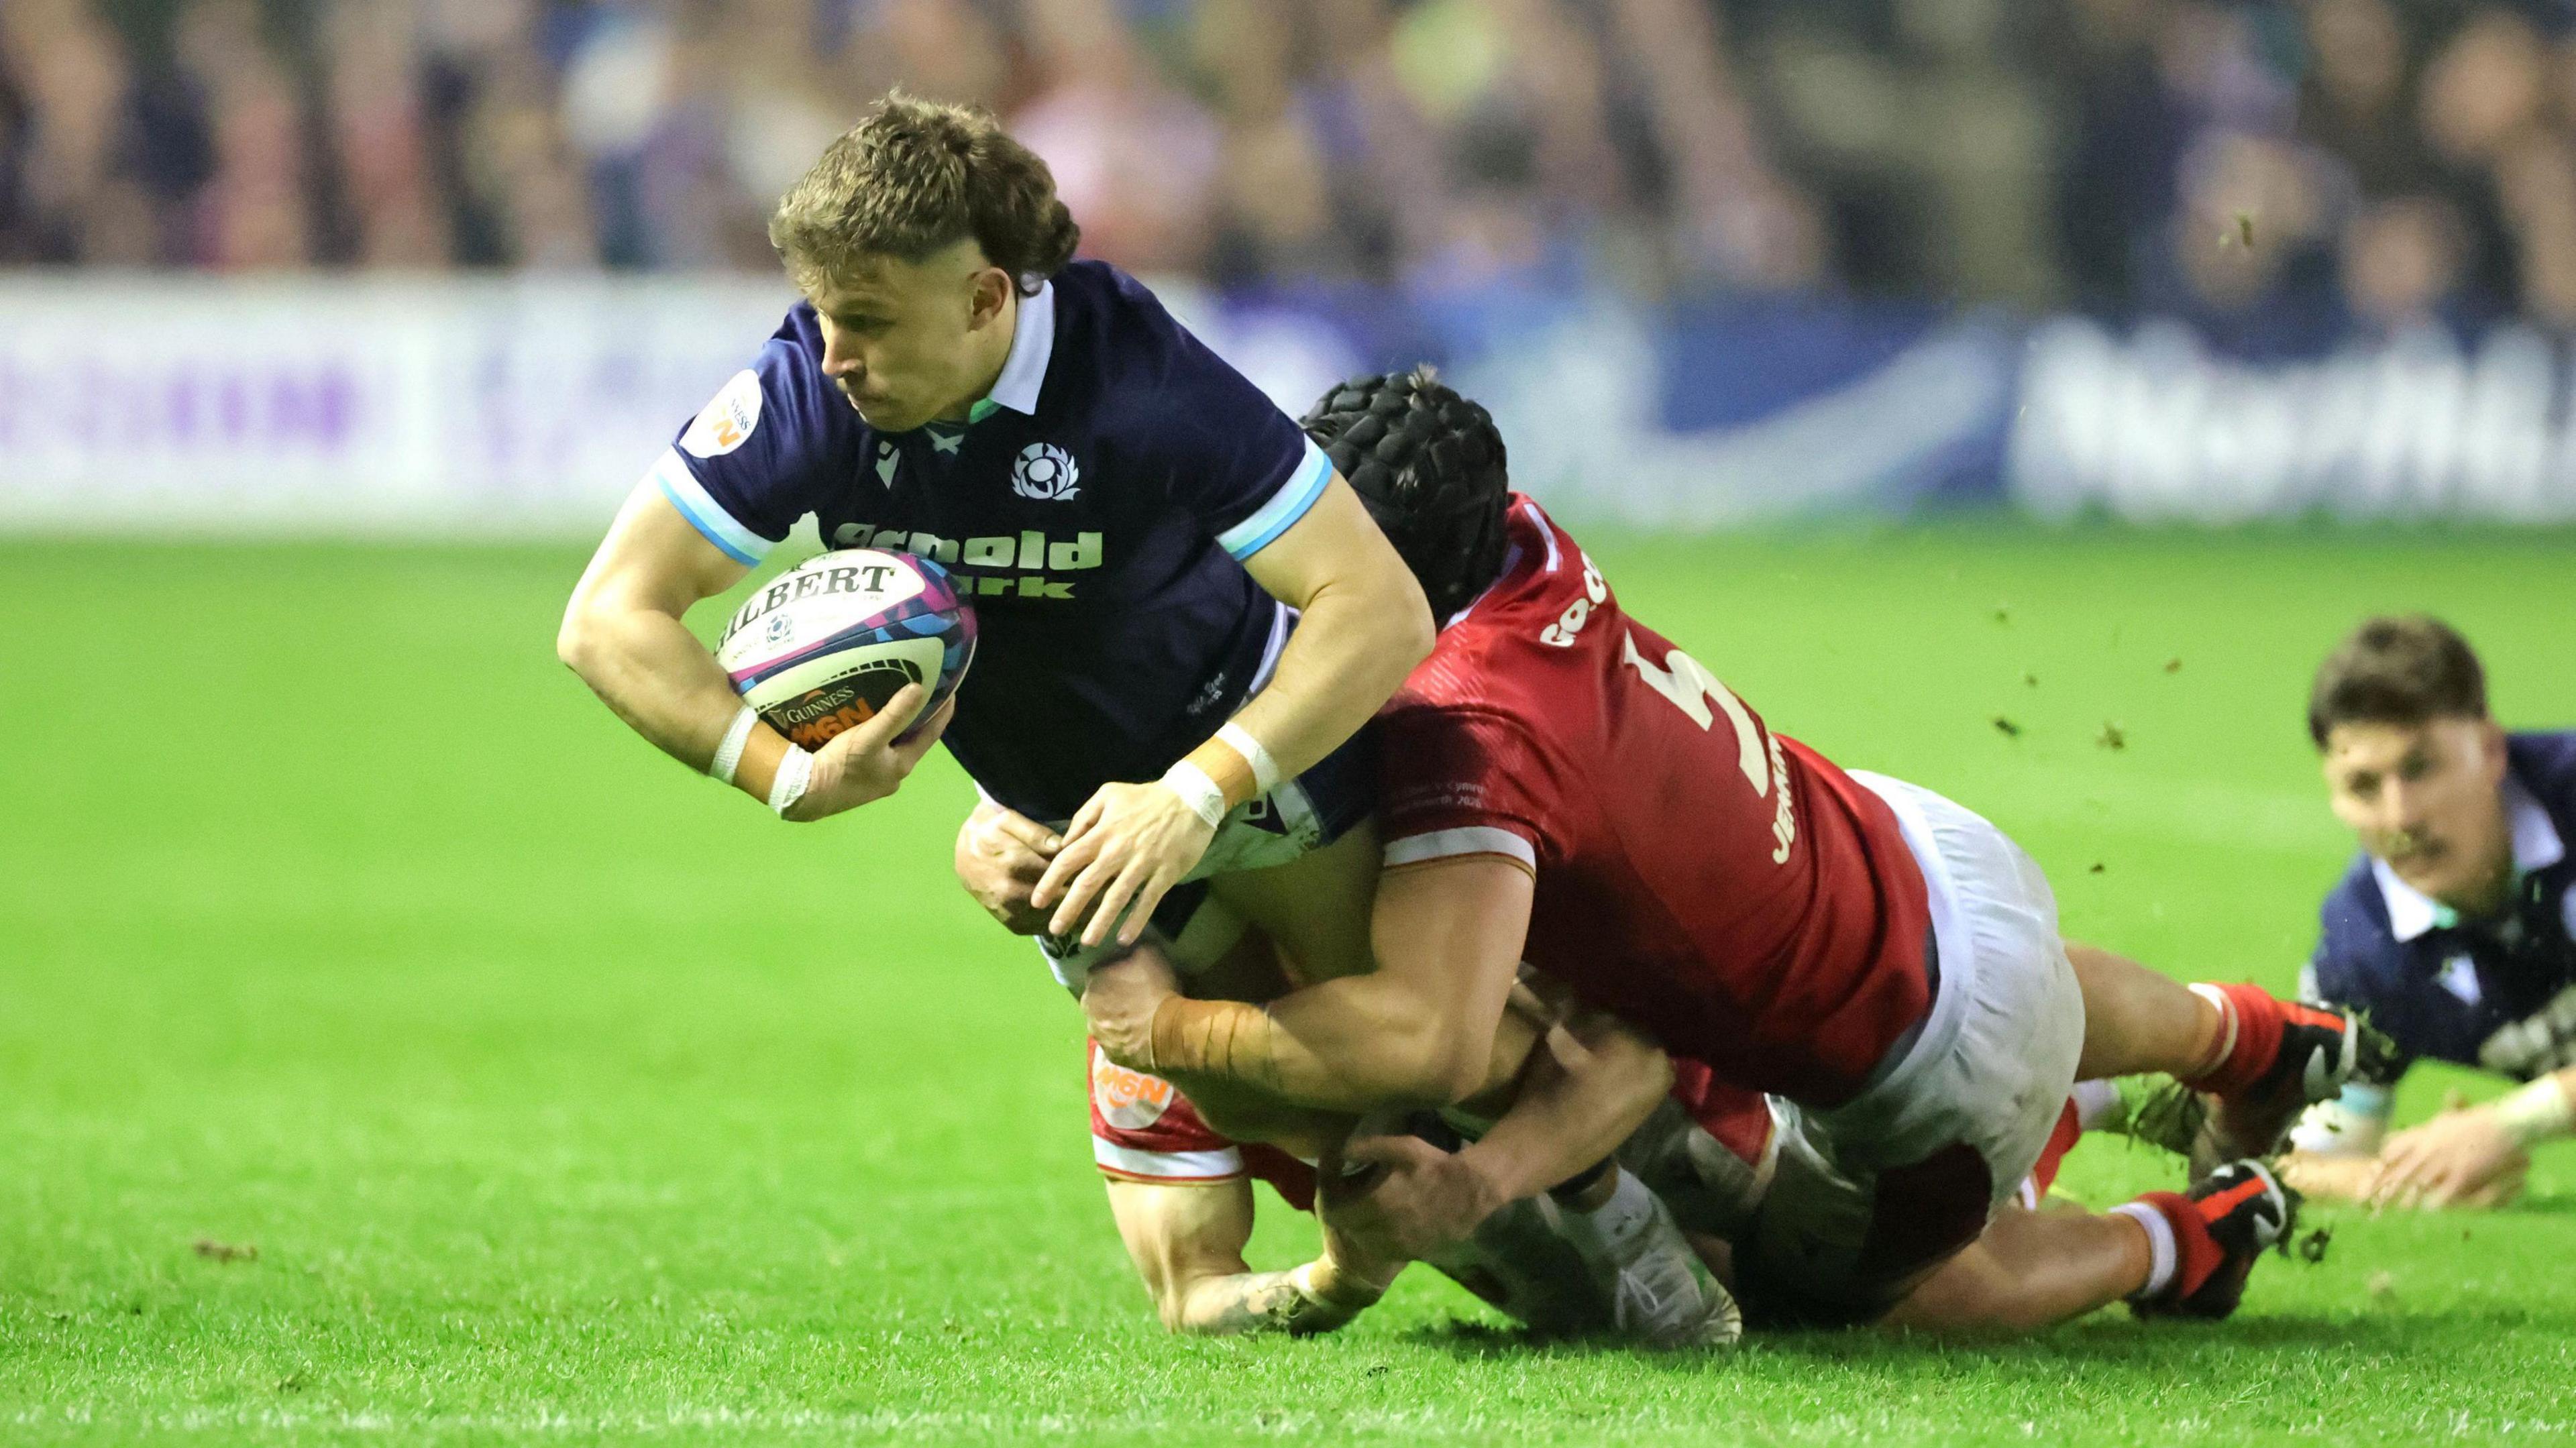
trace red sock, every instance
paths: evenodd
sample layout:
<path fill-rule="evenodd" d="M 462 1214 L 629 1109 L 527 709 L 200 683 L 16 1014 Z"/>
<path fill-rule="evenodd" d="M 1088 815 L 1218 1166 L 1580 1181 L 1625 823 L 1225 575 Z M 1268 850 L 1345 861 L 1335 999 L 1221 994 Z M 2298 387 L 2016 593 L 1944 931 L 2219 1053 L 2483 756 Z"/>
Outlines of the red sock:
<path fill-rule="evenodd" d="M 2283 1003 L 2264 989 L 2250 983 L 2224 985 L 2196 985 L 2192 989 L 2205 998 L 2216 996 L 2227 1024 L 2222 1025 L 2221 1040 L 2229 1039 L 2223 1056 L 2200 1075 L 2184 1083 L 2193 1089 L 2223 1096 L 2246 1090 L 2272 1068 L 2278 1055 L 2284 1029 Z"/>
<path fill-rule="evenodd" d="M 2051 1188 L 2062 1166 L 2064 1158 L 2080 1138 L 2082 1130 L 2079 1109 L 2075 1101 L 2069 1099 L 2061 1113 L 2059 1119 L 2031 1172 L 2030 1179 L 2036 1197 L 2044 1198 Z"/>
<path fill-rule="evenodd" d="M 2179 1300 L 2197 1291 L 2224 1261 L 2224 1252 L 2210 1231 L 2200 1203 L 2179 1193 L 2156 1191 L 2142 1194 L 2135 1202 L 2155 1210 L 2172 1229 L 2176 1258 L 2170 1280 L 2157 1297 Z"/>

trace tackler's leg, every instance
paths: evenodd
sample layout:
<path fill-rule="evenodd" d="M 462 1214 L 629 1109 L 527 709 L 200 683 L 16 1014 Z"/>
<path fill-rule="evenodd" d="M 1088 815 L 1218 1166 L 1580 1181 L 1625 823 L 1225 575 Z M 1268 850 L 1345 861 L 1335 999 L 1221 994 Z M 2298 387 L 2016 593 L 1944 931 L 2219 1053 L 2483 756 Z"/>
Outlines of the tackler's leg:
<path fill-rule="evenodd" d="M 2189 1147 L 2195 1178 L 2204 1177 L 2229 1159 L 2270 1155 L 2306 1106 L 2332 1098 L 2388 1050 L 2384 1040 L 2348 1012 L 2285 1001 L 2251 984 L 2184 984 L 2099 947 L 2067 942 L 2066 950 L 2083 990 L 2087 1023 L 2080 1073 L 2087 1079 L 2161 1073 L 2206 1096 L 2209 1106 Z"/>

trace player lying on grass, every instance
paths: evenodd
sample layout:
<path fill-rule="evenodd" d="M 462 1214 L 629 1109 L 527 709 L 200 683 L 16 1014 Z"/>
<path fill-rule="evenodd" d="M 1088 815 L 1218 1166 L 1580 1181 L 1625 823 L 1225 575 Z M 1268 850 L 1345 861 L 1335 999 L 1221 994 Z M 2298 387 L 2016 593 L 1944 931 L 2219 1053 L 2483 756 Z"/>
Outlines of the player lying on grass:
<path fill-rule="evenodd" d="M 1175 322 L 1145 287 L 1102 263 L 1072 261 L 1078 234 L 1044 163 L 979 113 L 892 96 L 835 143 L 779 203 L 770 233 L 803 297 L 759 353 L 678 436 L 623 507 L 570 599 L 557 651 L 633 729 L 796 821 L 819 819 L 891 794 L 940 733 L 984 794 L 1064 839 L 1035 897 L 1052 912 L 1050 958 L 1069 983 L 1121 924 L 1131 939 L 1170 887 L 1189 877 L 1271 866 L 1232 902 L 1281 941 L 1318 959 L 1366 960 L 1365 920 L 1312 904 L 1312 881 L 1374 874 L 1373 836 L 1330 847 L 1365 814 L 1368 766 L 1352 739 L 1430 646 L 1434 629 L 1417 585 L 1330 463 L 1285 414 Z M 947 717 L 896 743 L 923 695 L 898 693 L 881 718 L 824 742 L 785 739 L 756 717 L 682 620 L 689 607 L 734 585 L 808 514 L 833 546 L 903 549 L 943 563 L 979 611 L 980 652 Z"/>
<path fill-rule="evenodd" d="M 1844 1323 L 1878 1319 L 1946 1260 L 1974 1251 L 2000 1283 L 2045 1284 L 2030 1301 L 1980 1300 L 1977 1311 L 2022 1326 L 2129 1297 L 2148 1312 L 2228 1313 L 2256 1253 L 2286 1228 L 2293 1204 L 2258 1162 L 2230 1162 L 2181 1195 L 2156 1193 L 2111 1215 L 2036 1219 L 2005 1242 L 1980 1241 L 1990 1218 L 2036 1162 L 2076 1077 L 2169 1072 L 2214 1095 L 2213 1129 L 2245 1154 L 2268 1151 L 2307 1101 L 2340 1088 L 2356 1049 L 2345 1018 L 2289 1008 L 2249 985 L 2187 989 L 2119 957 L 2062 943 L 2047 882 L 2027 856 L 1982 818 L 1915 785 L 1845 771 L 1763 725 L 1710 671 L 1624 614 L 1588 557 L 1506 481 L 1502 443 L 1482 410 L 1422 375 L 1365 379 L 1325 399 L 1306 424 L 1344 468 L 1445 621 L 1438 647 L 1380 719 L 1384 864 L 1371 925 L 1379 967 L 1256 1005 L 1178 997 L 1150 951 L 1094 974 L 1085 1002 L 1104 1050 L 1200 1096 L 1207 1086 L 1251 1086 L 1291 1105 L 1347 1111 L 1454 1099 L 1478 1077 L 1520 960 L 1736 1084 L 1804 1107 L 1784 1150 L 1810 1166 L 1770 1193 L 1735 1265 L 1748 1309 L 1778 1319 Z M 1477 1146 L 1452 1156 L 1394 1143 L 1381 1189 L 1415 1202 L 1453 1238 L 1498 1202 Z"/>
<path fill-rule="evenodd" d="M 1317 1210 L 1318 1168 L 1274 1144 L 1237 1142 L 1212 1130 L 1171 1083 L 1118 1066 L 1089 1044 L 1093 1150 L 1118 1229 L 1167 1327 L 1183 1332 L 1330 1331 L 1375 1303 L 1409 1258 L 1377 1255 L 1340 1232 L 1335 1201 L 1325 1201 L 1323 1252 L 1288 1272 L 1253 1272 L 1242 1257 L 1254 1221 L 1253 1179 L 1267 1181 L 1295 1210 Z M 1567 1335 L 1620 1334 L 1660 1345 L 1723 1345 L 1741 1330 L 1730 1297 L 1702 1289 L 1708 1270 L 1673 1226 L 1671 1212 L 1622 1164 L 1606 1161 L 1576 1179 L 1520 1199 L 1486 1217 L 1464 1241 L 1440 1245 L 1426 1260 L 1499 1310 L 1540 1332 Z M 1532 1066 L 1529 1095 L 1584 1094 L 1611 1102 L 1639 1142 L 1692 1136 L 1707 1161 L 1698 1169 L 1723 1192 L 1723 1206 L 1741 1220 L 1766 1174 L 1772 1118 L 1760 1096 L 1713 1084 L 1704 1069 L 1681 1080 L 1651 1045 L 1600 1017 L 1592 1031 L 1555 1026 Z M 1659 1254 L 1637 1252 L 1630 1237 L 1671 1233 L 1686 1265 L 1678 1278 Z M 1440 1116 L 1420 1112 L 1410 1129 L 1457 1143 Z M 1673 1313 L 1660 1298 L 1704 1298 L 1708 1308 Z M 1334 1189 L 1334 1150 L 1323 1149 L 1325 1191 Z"/>
<path fill-rule="evenodd" d="M 2304 1191 L 2407 1206 L 2493 1205 L 2520 1192 L 2531 1146 L 2568 1135 L 2576 1115 L 2576 867 L 2565 842 L 2576 833 L 2576 733 L 2505 734 L 2489 713 L 2483 667 L 2465 639 L 2437 619 L 2415 616 L 2367 620 L 2324 661 L 2313 683 L 2308 718 L 2336 815 L 2357 835 L 2362 852 L 2323 906 L 2321 938 L 2309 970 L 2309 993 L 2358 1010 L 2393 1039 L 2402 1061 L 2381 1080 L 2355 1083 L 2300 1124 L 2286 1170 Z M 2497 1102 L 2447 1113 L 2393 1137 L 2387 1136 L 2394 1079 L 2412 1059 L 2448 1060 L 2526 1083 Z"/>
<path fill-rule="evenodd" d="M 1319 1203 L 1317 1168 L 1272 1144 L 1236 1142 L 1212 1130 L 1171 1083 L 1116 1065 L 1089 1042 L 1093 1149 L 1119 1231 L 1167 1327 L 1181 1332 L 1331 1331 L 1376 1302 L 1406 1261 L 1371 1195 L 1325 1175 Z M 1712 1273 L 1728 1273 L 1733 1248 L 1779 1172 L 1803 1169 L 1780 1155 L 1781 1121 L 1794 1119 L 1798 1108 L 1717 1081 L 1700 1062 L 1669 1062 L 1634 1032 L 1595 1015 L 1576 1034 L 1560 1026 L 1548 1033 L 1549 1052 L 1533 1069 L 1561 1075 L 1560 1087 L 1640 1101 L 1653 1108 L 1594 1179 L 1521 1196 L 1486 1215 L 1463 1241 L 1432 1244 L 1426 1260 L 1497 1309 L 1539 1332 L 1554 1335 L 1623 1335 L 1667 1346 L 1670 1338 L 1641 1325 L 1635 1305 L 1643 1287 L 1603 1238 L 1620 1227 L 1619 1193 L 1632 1196 L 1625 1215 L 1671 1215 L 1658 1193 L 1668 1193 L 1701 1229 L 1694 1238 Z M 2064 1155 L 2084 1130 L 2106 1124 L 2125 1130 L 2125 1105 L 2111 1083 L 2081 1083 L 2016 1205 L 2001 1209 L 1988 1234 L 2009 1236 L 2045 1197 Z M 1319 1211 L 1325 1239 L 1320 1256 L 1289 1271 L 1254 1272 L 1243 1258 L 1255 1216 L 1254 1180 L 1266 1181 L 1296 1211 Z M 1892 1323 L 1937 1322 L 1996 1285 L 1955 1258 L 1889 1316 Z M 1460 1142 L 1439 1114 L 1416 1112 L 1406 1131 L 1452 1151 Z"/>

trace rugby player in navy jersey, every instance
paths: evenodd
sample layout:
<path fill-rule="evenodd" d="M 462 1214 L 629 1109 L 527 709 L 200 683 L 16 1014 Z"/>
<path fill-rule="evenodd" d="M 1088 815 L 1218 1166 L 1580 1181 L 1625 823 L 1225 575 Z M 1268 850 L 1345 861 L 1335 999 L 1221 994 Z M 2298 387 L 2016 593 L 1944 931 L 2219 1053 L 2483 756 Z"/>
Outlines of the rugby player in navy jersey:
<path fill-rule="evenodd" d="M 1355 735 L 1429 648 L 1434 631 L 1420 588 L 1345 483 L 1294 422 L 1173 320 L 1146 288 L 1105 264 L 1071 260 L 1079 234 L 1043 163 L 981 113 L 892 95 L 832 146 L 779 203 L 770 232 L 805 300 L 653 466 L 621 511 L 569 601 L 558 653 L 629 724 L 657 746 L 798 820 L 822 819 L 892 793 L 935 738 L 943 739 L 997 813 L 1058 847 L 1033 899 L 1048 911 L 1059 978 L 1079 983 L 1087 953 L 1136 938 L 1167 891 L 1194 875 L 1228 874 L 1233 904 L 1320 968 L 1366 962 L 1365 922 L 1346 909 L 1293 909 L 1320 883 L 1373 877 L 1377 849 L 1363 824 L 1372 774 Z M 923 695 L 913 691 L 811 753 L 759 722 L 681 619 L 690 606 L 733 585 L 809 514 L 829 544 L 908 550 L 945 564 L 980 615 L 979 656 L 945 716 L 898 743 Z"/>
<path fill-rule="evenodd" d="M 2287 1172 L 2303 1190 L 2407 1206 L 2492 1205 L 2519 1192 L 2530 1145 L 2568 1135 L 2576 1115 L 2576 858 L 2576 733 L 2507 733 L 2490 717 L 2483 667 L 2465 639 L 2438 619 L 2413 616 L 2370 618 L 2325 660 L 2314 681 L 2307 720 L 2337 817 L 2357 835 L 2361 852 L 2322 908 L 2321 932 L 2304 993 L 2360 1010 L 2395 1042 L 2401 1058 L 2382 1081 L 2356 1083 L 2301 1124 Z M 2390 1085 L 2412 1059 L 2448 1060 L 2524 1083 L 2496 1102 L 2451 1112 L 2390 1138 Z"/>

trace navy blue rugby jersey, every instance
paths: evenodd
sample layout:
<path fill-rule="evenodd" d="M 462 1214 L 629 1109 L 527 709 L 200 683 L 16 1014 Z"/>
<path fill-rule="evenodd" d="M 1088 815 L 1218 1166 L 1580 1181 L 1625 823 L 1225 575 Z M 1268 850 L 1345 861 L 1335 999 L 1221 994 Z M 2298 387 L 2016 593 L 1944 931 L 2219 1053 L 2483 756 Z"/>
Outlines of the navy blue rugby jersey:
<path fill-rule="evenodd" d="M 2321 907 L 2321 937 L 2305 983 L 2308 994 L 2365 1010 L 2407 1057 L 2450 1061 L 2527 1079 L 2576 1062 L 2576 864 L 2565 843 L 2576 836 L 2576 732 L 2509 735 L 2505 796 L 2517 875 L 2507 911 L 2494 920 L 2464 921 L 2364 852 Z"/>
<path fill-rule="evenodd" d="M 1282 647 L 1290 618 L 1241 565 L 1310 510 L 1333 476 L 1328 459 L 1261 393 L 1178 324 L 1144 286 L 1102 262 L 1075 262 L 1020 304 L 1013 347 L 996 384 L 969 421 L 892 434 L 872 430 L 821 370 L 823 344 L 811 304 L 796 305 L 750 367 L 736 375 L 655 464 L 651 478 L 711 542 L 739 561 L 755 563 L 809 513 L 831 546 L 906 550 L 947 564 L 978 612 L 981 642 L 943 741 L 989 796 L 1035 819 L 1065 820 L 1105 781 L 1152 779 L 1209 736 L 1240 704 Z"/>

